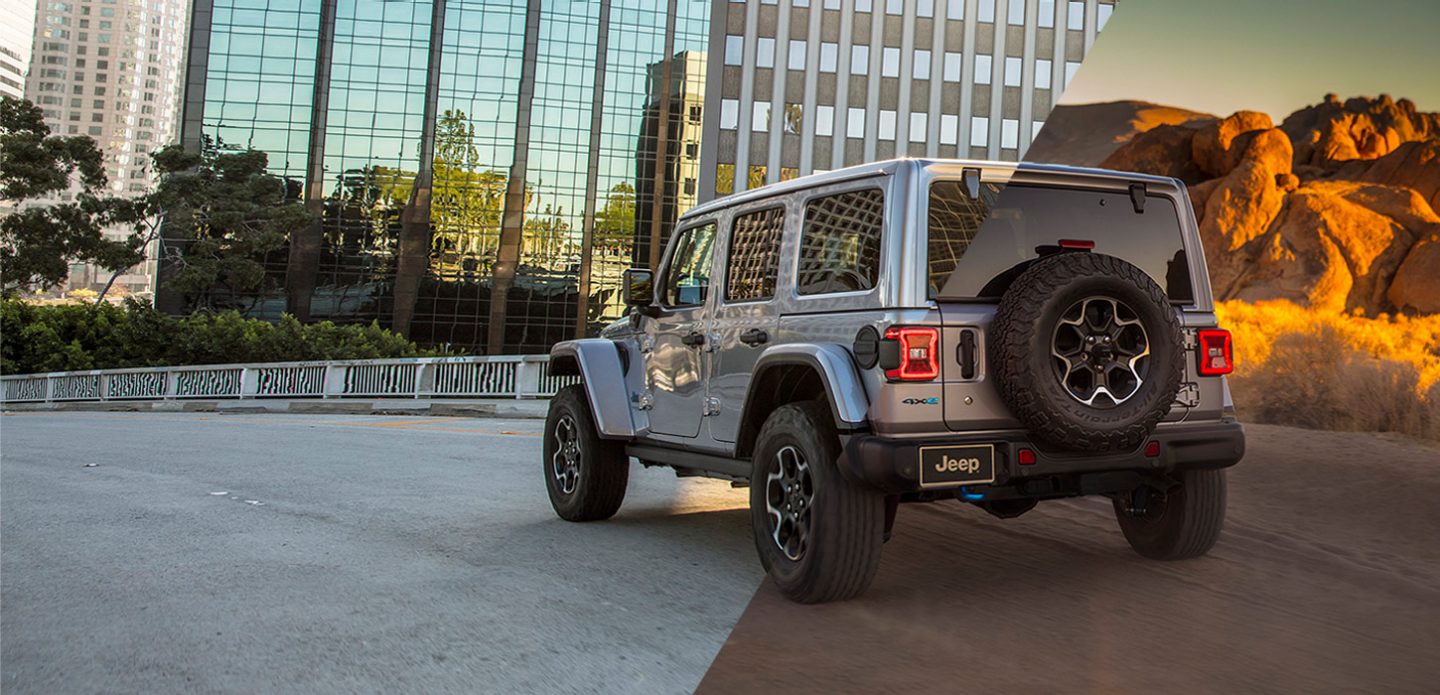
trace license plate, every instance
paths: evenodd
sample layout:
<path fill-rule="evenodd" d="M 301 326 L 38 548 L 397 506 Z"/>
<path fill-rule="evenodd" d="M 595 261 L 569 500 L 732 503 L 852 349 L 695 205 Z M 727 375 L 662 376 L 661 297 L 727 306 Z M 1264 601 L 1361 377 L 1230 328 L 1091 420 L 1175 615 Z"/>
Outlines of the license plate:
<path fill-rule="evenodd" d="M 976 445 L 972 446 L 946 446 L 922 447 L 919 452 L 920 460 L 920 487 L 932 487 L 987 483 L 994 482 L 994 445 Z"/>

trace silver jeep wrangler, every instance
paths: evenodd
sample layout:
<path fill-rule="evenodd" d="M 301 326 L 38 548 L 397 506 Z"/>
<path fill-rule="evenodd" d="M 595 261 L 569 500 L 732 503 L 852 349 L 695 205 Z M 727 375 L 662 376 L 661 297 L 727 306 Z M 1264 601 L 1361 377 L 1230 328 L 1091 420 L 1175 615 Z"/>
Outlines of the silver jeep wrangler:
<path fill-rule="evenodd" d="M 1057 166 L 905 159 L 865 165 L 766 186 L 695 207 L 680 219 L 658 271 L 627 270 L 625 291 L 632 313 L 596 338 L 562 342 L 551 350 L 551 373 L 582 377 L 552 400 L 544 438 L 544 477 L 555 512 L 568 521 L 600 520 L 615 514 L 625 494 L 630 460 L 749 485 L 752 526 L 761 562 L 784 594 L 800 603 L 842 600 L 861 594 L 872 581 L 899 503 L 956 499 L 1003 518 L 1020 516 L 1042 500 L 1087 495 L 1110 497 L 1122 532 L 1137 553 L 1161 560 L 1204 555 L 1218 539 L 1226 508 L 1225 468 L 1241 460 L 1245 444 L 1223 377 L 1232 369 L 1230 333 L 1218 328 L 1200 240 L 1184 184 L 1170 178 Z"/>

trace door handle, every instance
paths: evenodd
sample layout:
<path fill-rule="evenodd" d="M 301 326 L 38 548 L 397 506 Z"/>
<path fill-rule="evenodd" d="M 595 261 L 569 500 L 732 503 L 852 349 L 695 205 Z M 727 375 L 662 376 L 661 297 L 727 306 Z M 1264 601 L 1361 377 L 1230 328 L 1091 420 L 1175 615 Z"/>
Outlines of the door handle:
<path fill-rule="evenodd" d="M 702 346 L 705 342 L 705 334 L 698 332 L 692 332 L 680 338 L 682 343 L 687 346 L 694 347 Z"/>
<path fill-rule="evenodd" d="M 740 335 L 739 339 L 741 342 L 751 346 L 757 346 L 768 342 L 768 333 L 762 329 L 755 328 L 746 331 Z"/>

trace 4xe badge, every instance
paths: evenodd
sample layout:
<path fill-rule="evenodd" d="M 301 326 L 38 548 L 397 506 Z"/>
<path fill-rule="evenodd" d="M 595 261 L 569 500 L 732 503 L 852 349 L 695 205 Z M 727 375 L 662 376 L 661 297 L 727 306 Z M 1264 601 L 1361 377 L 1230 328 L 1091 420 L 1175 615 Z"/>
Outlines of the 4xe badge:
<path fill-rule="evenodd" d="M 941 400 L 937 397 L 932 397 L 928 398 L 909 398 L 902 400 L 902 404 L 909 405 L 938 405 Z"/>
<path fill-rule="evenodd" d="M 994 450 L 992 445 L 958 446 L 924 447 L 920 449 L 919 476 L 922 487 L 950 486 L 993 482 L 995 478 L 994 463 Z"/>

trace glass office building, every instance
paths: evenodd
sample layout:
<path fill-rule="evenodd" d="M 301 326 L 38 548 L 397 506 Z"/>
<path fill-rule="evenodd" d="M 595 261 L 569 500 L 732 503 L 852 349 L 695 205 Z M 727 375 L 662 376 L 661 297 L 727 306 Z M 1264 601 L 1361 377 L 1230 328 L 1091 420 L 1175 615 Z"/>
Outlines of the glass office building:
<path fill-rule="evenodd" d="M 291 239 L 286 252 L 268 260 L 270 289 L 235 302 L 269 318 L 286 311 L 308 320 L 378 321 L 426 344 L 452 344 L 477 352 L 544 352 L 557 340 L 583 335 L 624 314 L 619 285 L 626 266 L 654 266 L 676 217 L 698 201 L 817 171 L 902 155 L 1018 159 L 1113 9 L 1113 2 L 1084 0 L 195 0 L 182 128 L 186 146 L 264 150 L 274 172 L 289 178 L 324 224 Z M 162 269 L 160 306 L 184 306 L 165 286 Z"/>
<path fill-rule="evenodd" d="M 270 280 L 262 296 L 239 298 L 258 316 L 275 317 L 285 310 L 307 320 L 378 321 L 424 344 L 451 344 L 476 352 L 542 352 L 556 341 L 584 334 L 622 314 L 619 285 L 623 268 L 645 263 L 679 211 L 694 203 L 710 2 L 691 0 L 195 0 L 181 139 L 189 148 L 255 149 L 267 152 L 272 172 L 288 178 L 323 224 L 291 238 L 287 251 L 267 260 Z M 162 270 L 160 305 L 179 308 L 184 300 L 166 291 Z"/>

